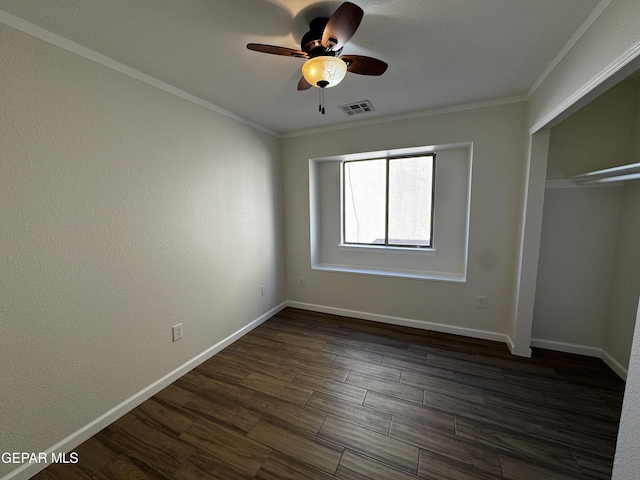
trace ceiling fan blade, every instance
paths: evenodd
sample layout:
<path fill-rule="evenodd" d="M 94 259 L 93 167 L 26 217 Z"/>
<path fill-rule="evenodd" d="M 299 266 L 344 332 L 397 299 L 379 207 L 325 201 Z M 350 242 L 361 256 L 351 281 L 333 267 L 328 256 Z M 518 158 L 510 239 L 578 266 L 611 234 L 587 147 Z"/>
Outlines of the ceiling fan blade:
<path fill-rule="evenodd" d="M 306 80 L 303 75 L 297 85 L 297 90 L 300 91 L 306 90 L 312 87 L 312 85 L 306 81 Z"/>
<path fill-rule="evenodd" d="M 323 32 L 322 41 L 322 45 L 328 50 L 332 50 L 336 51 L 342 48 L 351 38 L 357 29 L 363 17 L 364 13 L 362 9 L 353 3 L 345 2 L 338 8 L 330 18 Z"/>
<path fill-rule="evenodd" d="M 250 43 L 246 47 L 250 50 L 271 54 L 285 56 L 304 58 L 308 58 L 308 54 L 306 52 L 283 47 L 269 45 Z"/>
<path fill-rule="evenodd" d="M 370 57 L 357 55 L 344 55 L 340 57 L 347 65 L 347 71 L 355 74 L 379 76 L 385 72 L 388 66 L 386 62 Z"/>

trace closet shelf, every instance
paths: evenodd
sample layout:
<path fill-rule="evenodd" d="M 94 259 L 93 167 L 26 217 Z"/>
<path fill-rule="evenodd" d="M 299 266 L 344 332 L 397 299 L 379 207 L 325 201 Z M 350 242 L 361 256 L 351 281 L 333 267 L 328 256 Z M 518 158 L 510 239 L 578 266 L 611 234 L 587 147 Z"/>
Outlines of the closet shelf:
<path fill-rule="evenodd" d="M 640 179 L 640 163 L 635 163 L 591 172 L 590 172 L 570 177 L 577 185 L 582 184 L 586 184 L 612 182 L 619 182 L 629 180 Z"/>

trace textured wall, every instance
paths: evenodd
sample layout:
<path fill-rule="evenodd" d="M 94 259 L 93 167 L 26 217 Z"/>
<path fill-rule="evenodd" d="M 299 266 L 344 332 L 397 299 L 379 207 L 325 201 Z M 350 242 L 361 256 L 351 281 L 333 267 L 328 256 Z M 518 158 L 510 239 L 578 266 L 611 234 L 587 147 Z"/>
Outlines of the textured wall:
<path fill-rule="evenodd" d="M 604 349 L 611 354 L 616 361 L 625 367 L 628 365 L 632 344 L 637 303 L 640 296 L 640 251 L 638 244 L 640 237 L 640 179 L 626 183 L 622 190 L 620 215 L 617 231 L 612 281 L 610 287 L 610 303 L 606 326 L 606 335 L 604 341 Z"/>
<path fill-rule="evenodd" d="M 585 188 L 547 189 L 545 197 L 540 254 L 534 311 L 532 337 L 537 340 L 556 342 L 592 348 L 596 350 L 603 348 L 606 335 L 609 330 L 608 323 L 609 303 L 621 199 L 621 188 Z"/>
<path fill-rule="evenodd" d="M 632 161 L 634 136 L 633 127 L 636 120 L 638 106 L 637 93 L 639 84 L 638 79 L 630 78 L 616 85 L 552 128 L 551 132 L 547 170 L 547 179 L 566 178 L 591 171 L 612 167 Z"/>
<path fill-rule="evenodd" d="M 4 333 L 0 337 L 0 451 L 43 451 L 252 321 L 283 301 L 280 140 L 11 29 L 0 25 L 0 206 L 0 321 Z M 184 322 L 184 339 L 171 343 L 171 325 Z M 0 478 L 13 467 L 0 464 Z M 267 285 L 267 296 L 260 296 L 261 284 Z"/>
<path fill-rule="evenodd" d="M 640 471 L 640 437 L 638 433 L 640 429 L 640 403 L 638 399 L 640 395 L 640 304 L 637 310 L 635 332 L 633 336 L 633 345 L 629 365 L 627 382 L 621 419 L 621 424 L 618 436 L 612 479 L 617 480 L 636 480 Z"/>

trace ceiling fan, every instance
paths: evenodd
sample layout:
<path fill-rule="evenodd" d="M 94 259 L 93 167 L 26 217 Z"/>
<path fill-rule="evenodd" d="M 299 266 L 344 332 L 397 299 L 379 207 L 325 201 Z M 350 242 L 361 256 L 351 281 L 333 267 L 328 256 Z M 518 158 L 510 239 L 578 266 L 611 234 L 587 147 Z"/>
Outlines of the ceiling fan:
<path fill-rule="evenodd" d="M 363 17 L 364 13 L 360 7 L 350 2 L 344 2 L 333 14 L 330 18 L 322 17 L 316 18 L 310 22 L 310 30 L 302 37 L 300 50 L 276 46 L 252 43 L 247 44 L 247 49 L 255 51 L 277 55 L 308 59 L 302 67 L 302 76 L 297 87 L 298 91 L 310 89 L 313 85 L 320 89 L 320 103 L 319 112 L 325 113 L 323 103 L 324 89 L 332 87 L 340 83 L 347 72 L 364 75 L 380 76 L 387 70 L 387 63 L 371 57 L 358 55 L 341 55 L 342 49 L 355 33 Z"/>

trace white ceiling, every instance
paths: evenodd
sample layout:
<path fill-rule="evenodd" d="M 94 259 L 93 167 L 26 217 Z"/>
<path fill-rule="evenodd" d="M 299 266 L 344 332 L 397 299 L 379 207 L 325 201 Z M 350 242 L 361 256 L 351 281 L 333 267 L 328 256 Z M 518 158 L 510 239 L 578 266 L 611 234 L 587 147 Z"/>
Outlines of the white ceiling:
<path fill-rule="evenodd" d="M 318 90 L 296 91 L 303 59 L 267 55 L 247 50 L 246 43 L 265 43 L 298 49 L 301 36 L 308 30 L 309 21 L 318 16 L 330 16 L 342 1 L 285 0 L 0 0 L 0 9 L 194 95 L 281 134 L 355 121 L 336 106 L 370 99 L 376 111 L 371 114 L 355 116 L 359 120 L 526 95 L 598 5 L 599 0 L 352 0 L 366 11 L 363 22 L 342 53 L 373 56 L 390 64 L 387 71 L 381 78 L 349 74 L 341 84 L 326 91 L 326 116 L 318 113 Z"/>

